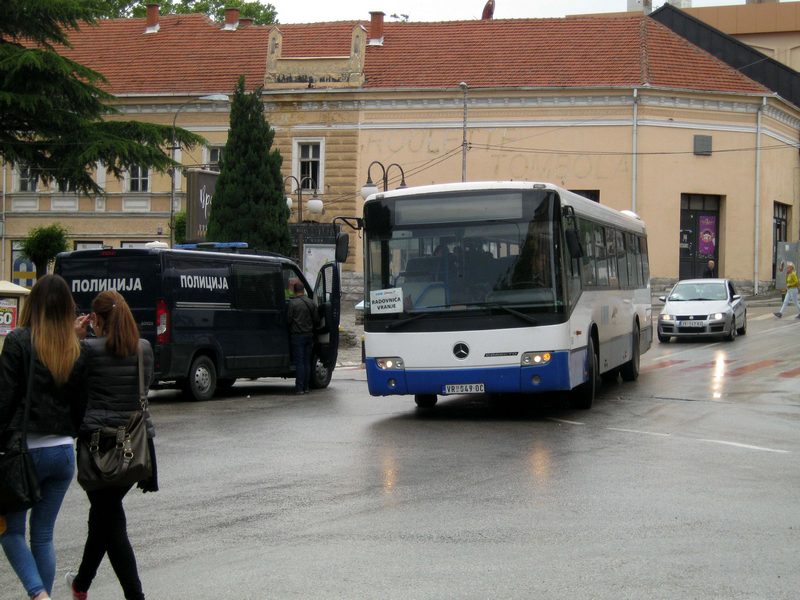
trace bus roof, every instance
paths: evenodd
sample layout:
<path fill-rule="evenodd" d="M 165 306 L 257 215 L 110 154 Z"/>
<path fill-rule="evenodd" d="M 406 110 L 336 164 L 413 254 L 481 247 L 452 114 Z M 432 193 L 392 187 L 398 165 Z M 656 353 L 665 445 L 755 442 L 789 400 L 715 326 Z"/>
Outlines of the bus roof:
<path fill-rule="evenodd" d="M 495 190 L 510 190 L 517 189 L 522 190 L 545 189 L 557 192 L 563 205 L 572 206 L 577 216 L 584 215 L 598 221 L 614 225 L 643 234 L 645 230 L 645 224 L 640 218 L 630 211 L 618 211 L 553 184 L 544 182 L 518 181 L 485 181 L 483 182 L 462 182 L 409 187 L 374 194 L 368 197 L 366 202 L 386 198 L 400 198 L 409 196 L 459 192 Z"/>

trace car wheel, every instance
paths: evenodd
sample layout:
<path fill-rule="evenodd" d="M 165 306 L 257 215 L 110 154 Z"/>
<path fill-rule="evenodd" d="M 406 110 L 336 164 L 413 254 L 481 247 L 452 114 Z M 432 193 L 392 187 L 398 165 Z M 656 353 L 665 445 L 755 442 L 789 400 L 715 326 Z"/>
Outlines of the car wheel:
<path fill-rule="evenodd" d="M 743 317 L 743 324 L 737 331 L 738 335 L 742 336 L 746 335 L 747 329 L 747 313 L 745 310 Z"/>
<path fill-rule="evenodd" d="M 598 372 L 598 357 L 594 345 L 594 340 L 590 337 L 587 347 L 586 381 L 578 386 L 571 392 L 570 403 L 573 408 L 586 410 L 591 408 L 596 395 Z"/>
<path fill-rule="evenodd" d="M 422 408 L 432 408 L 437 404 L 438 398 L 437 394 L 416 394 L 414 397 L 417 407 Z"/>
<path fill-rule="evenodd" d="M 658 341 L 661 343 L 668 343 L 670 340 L 670 336 L 666 336 L 662 334 L 659 332 L 657 335 Z"/>
<path fill-rule="evenodd" d="M 632 342 L 631 359 L 622 365 L 620 372 L 623 380 L 628 382 L 638 380 L 640 364 L 640 334 L 638 325 L 634 325 L 632 336 Z"/>
<path fill-rule="evenodd" d="M 202 355 L 196 358 L 192 363 L 184 387 L 185 394 L 196 401 L 206 401 L 212 398 L 216 389 L 217 383 L 217 378 L 216 369 L 213 361 L 208 356 Z"/>
<path fill-rule="evenodd" d="M 735 315 L 733 315 L 729 333 L 726 337 L 726 340 L 730 342 L 734 341 L 737 335 L 737 328 Z"/>

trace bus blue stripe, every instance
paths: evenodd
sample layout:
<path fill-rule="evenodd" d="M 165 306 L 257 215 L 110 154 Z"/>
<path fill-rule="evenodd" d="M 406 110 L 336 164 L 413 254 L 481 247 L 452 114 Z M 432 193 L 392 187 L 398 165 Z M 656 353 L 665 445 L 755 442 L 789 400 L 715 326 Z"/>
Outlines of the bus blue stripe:
<path fill-rule="evenodd" d="M 476 368 L 448 369 L 380 370 L 373 358 L 366 358 L 367 379 L 370 394 L 374 396 L 416 394 L 444 394 L 445 384 L 467 384 L 484 383 L 486 393 L 531 393 L 571 389 L 570 380 L 570 351 L 553 352 L 551 360 L 546 366 L 512 366 Z M 538 382 L 534 384 L 534 377 L 538 377 Z"/>

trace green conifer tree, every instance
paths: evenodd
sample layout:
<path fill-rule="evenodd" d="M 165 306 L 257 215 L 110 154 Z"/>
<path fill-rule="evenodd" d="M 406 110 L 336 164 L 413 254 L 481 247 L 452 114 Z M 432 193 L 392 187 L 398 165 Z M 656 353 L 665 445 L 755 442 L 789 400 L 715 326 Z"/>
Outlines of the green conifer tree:
<path fill-rule="evenodd" d="M 245 80 L 242 75 L 237 84 L 231 108 L 229 136 L 220 162 L 220 173 L 216 186 L 208 224 L 207 241 L 246 241 L 251 249 L 287 254 L 291 249 L 291 239 L 288 225 L 289 211 L 285 203 L 281 173 L 282 157 L 277 149 L 271 149 L 274 136 L 274 132 L 265 117 L 260 87 L 251 93 L 245 93 Z"/>

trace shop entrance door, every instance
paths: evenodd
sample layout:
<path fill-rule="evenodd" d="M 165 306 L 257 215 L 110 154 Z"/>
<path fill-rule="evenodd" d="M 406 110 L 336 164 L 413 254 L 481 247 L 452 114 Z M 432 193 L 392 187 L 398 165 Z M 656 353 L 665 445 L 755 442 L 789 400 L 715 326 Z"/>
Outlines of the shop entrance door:
<path fill-rule="evenodd" d="M 698 278 L 703 276 L 708 260 L 713 259 L 716 264 L 717 276 L 720 276 L 718 255 L 720 226 L 719 214 L 720 196 L 714 195 L 682 194 L 681 201 L 681 210 L 679 247 L 680 251 L 679 275 L 680 279 Z"/>

